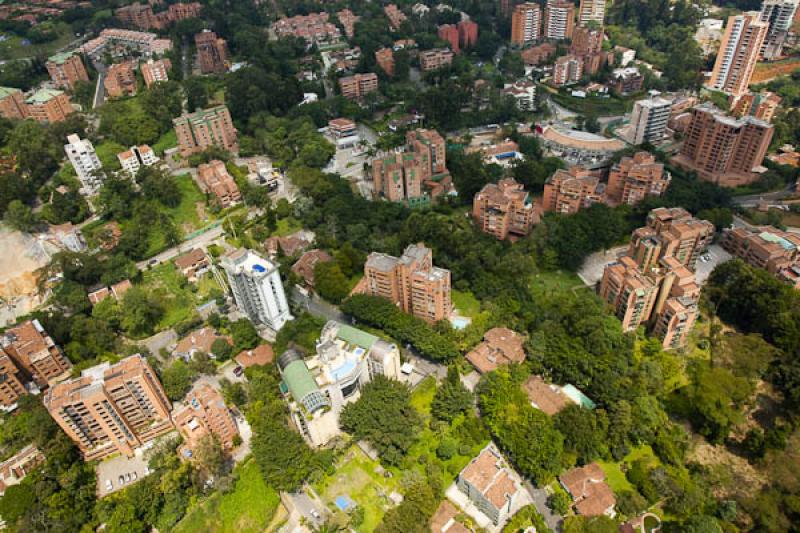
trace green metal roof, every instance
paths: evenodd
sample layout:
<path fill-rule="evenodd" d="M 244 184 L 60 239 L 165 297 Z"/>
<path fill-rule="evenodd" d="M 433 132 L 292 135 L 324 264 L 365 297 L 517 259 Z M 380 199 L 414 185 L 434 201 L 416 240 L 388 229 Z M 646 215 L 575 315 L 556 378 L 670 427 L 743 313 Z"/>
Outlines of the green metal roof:
<path fill-rule="evenodd" d="M 58 53 L 48 58 L 48 61 L 53 62 L 59 64 L 63 63 L 75 54 L 71 51 L 66 52 Z"/>
<path fill-rule="evenodd" d="M 53 98 L 63 94 L 63 91 L 52 89 L 41 89 L 27 99 L 26 102 L 29 104 L 39 104 L 44 103 L 49 101 Z"/>
<path fill-rule="evenodd" d="M 378 340 L 378 337 L 348 325 L 340 325 L 337 333 L 337 337 L 342 340 L 351 344 L 354 344 L 368 350 Z"/>
<path fill-rule="evenodd" d="M 304 361 L 300 360 L 294 360 L 282 372 L 283 380 L 291 393 L 295 401 L 299 403 L 309 394 L 318 390 L 316 382 L 310 373 Z"/>
<path fill-rule="evenodd" d="M 21 92 L 20 89 L 8 87 L 0 87 L 0 98 L 4 98 L 8 96 L 16 93 Z"/>

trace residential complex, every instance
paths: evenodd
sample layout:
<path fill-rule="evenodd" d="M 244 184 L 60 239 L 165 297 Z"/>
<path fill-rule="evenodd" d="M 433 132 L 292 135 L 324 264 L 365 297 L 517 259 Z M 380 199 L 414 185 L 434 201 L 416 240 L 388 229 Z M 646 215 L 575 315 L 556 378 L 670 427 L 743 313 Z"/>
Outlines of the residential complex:
<path fill-rule="evenodd" d="M 534 205 L 528 192 L 524 190 L 523 185 L 518 183 L 512 178 L 506 178 L 495 184 L 486 184 L 473 199 L 473 217 L 481 231 L 502 240 L 511 236 L 523 236 L 529 233 L 536 219 Z"/>
<path fill-rule="evenodd" d="M 631 144 L 638 146 L 645 142 L 652 143 L 660 142 L 664 138 L 669 120 L 672 112 L 672 101 L 658 97 L 648 99 L 636 100 L 631 117 L 630 123 L 620 130 L 618 135 Z"/>
<path fill-rule="evenodd" d="M 519 364 L 525 361 L 524 340 L 523 336 L 507 328 L 492 328 L 484 334 L 483 341 L 474 348 L 466 355 L 466 359 L 475 367 L 481 375 L 495 370 L 500 366 L 514 363 Z"/>
<path fill-rule="evenodd" d="M 67 156 L 74 169 L 81 184 L 81 193 L 85 195 L 92 195 L 97 193 L 105 178 L 100 161 L 91 142 L 87 139 L 80 139 L 77 134 L 72 134 L 67 137 L 68 142 L 64 147 Z"/>
<path fill-rule="evenodd" d="M 78 50 L 93 58 L 100 58 L 107 51 L 114 57 L 120 57 L 129 55 L 131 51 L 136 51 L 146 56 L 161 55 L 172 48 L 172 42 L 168 39 L 159 39 L 156 34 L 122 29 L 103 29 L 99 36 L 86 42 Z"/>
<path fill-rule="evenodd" d="M 448 42 L 453 53 L 458 54 L 460 53 L 460 42 L 458 29 L 455 24 L 446 24 L 438 27 L 437 32 L 437 36 L 441 39 Z"/>
<path fill-rule="evenodd" d="M 493 442 L 489 443 L 460 473 L 456 481 L 457 487 L 468 499 L 470 503 L 474 505 L 497 526 L 501 525 L 525 504 L 529 503 L 524 495 L 525 491 L 520 477 L 507 463 Z"/>
<path fill-rule="evenodd" d="M 515 6 L 512 16 L 511 44 L 517 46 L 522 47 L 539 39 L 541 22 L 541 9 L 539 5 L 535 3 L 527 2 Z"/>
<path fill-rule="evenodd" d="M 752 266 L 764 269 L 776 277 L 791 284 L 795 287 L 800 287 L 800 235 L 780 230 L 770 226 L 763 226 L 753 229 L 744 228 L 724 229 L 720 245 L 733 255 L 740 258 Z"/>
<path fill-rule="evenodd" d="M 82 371 L 81 376 L 51 387 L 44 396 L 44 404 L 53 418 L 78 447 L 86 461 L 96 460 L 118 452 L 132 458 L 135 450 L 147 442 L 173 429 L 170 413 L 172 407 L 154 371 L 144 358 L 138 354 L 126 358 L 115 364 L 103 363 Z"/>
<path fill-rule="evenodd" d="M 159 162 L 160 160 L 150 146 L 146 145 L 134 146 L 127 150 L 118 154 L 117 157 L 123 170 L 127 172 L 132 176 L 136 175 L 142 166 L 151 166 Z"/>
<path fill-rule="evenodd" d="M 685 346 L 690 332 L 698 315 L 697 303 L 700 291 L 693 272 L 697 258 L 710 242 L 715 228 L 708 222 L 695 219 L 681 208 L 659 208 L 648 214 L 648 226 L 636 230 L 633 234 L 627 255 L 606 267 L 597 292 L 603 300 L 613 307 L 624 331 L 634 331 L 640 326 L 646 326 L 661 342 L 664 349 L 674 349 Z"/>
<path fill-rule="evenodd" d="M 73 52 L 64 52 L 51 56 L 46 63 L 46 68 L 51 79 L 56 86 L 63 89 L 74 89 L 77 82 L 82 81 L 89 82 L 89 77 L 85 67 L 79 55 Z"/>
<path fill-rule="evenodd" d="M 218 74 L 227 72 L 230 66 L 227 45 L 225 40 L 217 36 L 215 32 L 208 30 L 204 30 L 194 36 L 195 45 L 197 50 L 199 66 L 202 74 Z"/>
<path fill-rule="evenodd" d="M 241 311 L 245 313 L 252 322 L 265 325 L 275 331 L 280 330 L 286 322 L 292 319 L 277 265 L 263 258 L 251 250 L 242 248 L 224 255 L 221 264 L 227 275 L 228 280 L 237 305 Z"/>
<path fill-rule="evenodd" d="M 235 181 L 227 170 L 224 162 L 220 160 L 212 160 L 208 163 L 199 165 L 197 175 L 197 181 L 202 191 L 206 194 L 211 195 L 221 208 L 225 209 L 237 203 L 241 200 L 241 193 Z"/>
<path fill-rule="evenodd" d="M 137 81 L 132 62 L 126 61 L 127 62 L 113 64 L 108 68 L 106 75 L 103 81 L 104 87 L 108 95 L 113 98 L 124 96 L 132 96 L 136 94 L 137 86 Z"/>
<path fill-rule="evenodd" d="M 580 26 L 586 26 L 590 23 L 594 23 L 602 27 L 604 20 L 605 10 L 606 4 L 605 0 L 580 0 L 580 3 L 578 13 L 578 22 Z"/>
<path fill-rule="evenodd" d="M 545 42 L 525 49 L 521 52 L 521 54 L 524 64 L 529 67 L 533 66 L 537 66 L 544 63 L 556 54 L 557 48 L 554 43 Z"/>
<path fill-rule="evenodd" d="M 574 166 L 568 170 L 559 169 L 545 182 L 542 203 L 543 212 L 554 212 L 564 214 L 573 214 L 595 203 L 604 203 L 604 187 L 597 173 L 578 166 Z"/>
<path fill-rule="evenodd" d="M 385 47 L 377 50 L 375 53 L 376 64 L 390 77 L 394 75 L 394 56 L 392 48 Z"/>
<path fill-rule="evenodd" d="M 314 446 L 322 446 L 340 434 L 338 419 L 345 405 L 359 399 L 361 388 L 378 376 L 383 376 L 395 380 L 400 378 L 400 354 L 397 346 L 361 330 L 330 320 L 324 327 L 316 344 L 316 353 L 305 359 L 298 351 L 290 350 L 278 357 L 278 366 L 282 380 L 281 388 L 290 400 L 290 413 L 294 423 L 302 435 Z"/>
<path fill-rule="evenodd" d="M 196 449 L 198 444 L 206 437 L 216 438 L 223 450 L 229 451 L 234 448 L 234 438 L 239 434 L 237 426 L 233 416 L 228 408 L 220 391 L 209 383 L 201 381 L 194 385 L 185 398 L 184 405 L 175 411 L 173 417 L 174 422 L 179 432 L 184 439 L 184 443 L 190 452 Z"/>
<path fill-rule="evenodd" d="M 583 78 L 584 72 L 584 62 L 580 57 L 573 55 L 566 55 L 557 58 L 553 66 L 552 80 L 554 85 L 561 86 L 577 83 Z"/>
<path fill-rule="evenodd" d="M 336 13 L 337 17 L 340 23 L 344 29 L 345 34 L 350 40 L 354 35 L 354 31 L 355 23 L 359 21 L 361 17 L 357 16 L 349 9 L 344 9 Z"/>
<path fill-rule="evenodd" d="M 421 243 L 414 245 L 409 245 L 400 258 L 385 254 L 374 252 L 369 255 L 364 267 L 364 279 L 354 291 L 384 298 L 393 302 L 404 312 L 409 313 L 430 323 L 448 319 L 453 311 L 451 296 L 451 276 L 449 270 L 435 267 L 432 260 L 432 251 Z"/>
<path fill-rule="evenodd" d="M 341 33 L 338 27 L 329 20 L 329 14 L 324 12 L 306 14 L 278 20 L 272 27 L 276 34 L 280 38 L 291 36 L 302 38 L 310 45 L 314 44 L 319 45 L 333 44 L 339 41 L 341 37 Z M 340 15 L 345 11 L 349 12 L 344 21 L 340 19 L 347 33 L 348 26 L 345 21 L 349 24 L 350 31 L 348 35 L 352 35 L 352 28 L 358 17 L 354 17 L 353 13 L 345 9 Z"/>
<path fill-rule="evenodd" d="M 389 20 L 389 26 L 391 30 L 398 30 L 400 26 L 407 18 L 403 12 L 398 8 L 396 4 L 389 4 L 384 7 L 384 12 Z"/>
<path fill-rule="evenodd" d="M 536 108 L 536 83 L 525 79 L 521 79 L 511 84 L 506 84 L 501 93 L 513 97 L 516 102 L 517 108 L 523 111 L 534 111 Z"/>
<path fill-rule="evenodd" d="M 768 91 L 765 91 L 757 93 L 749 92 L 743 95 L 735 102 L 731 108 L 731 114 L 738 117 L 749 116 L 762 120 L 766 122 L 771 122 L 782 100 L 780 96 Z"/>
<path fill-rule="evenodd" d="M 40 89 L 25 100 L 28 114 L 27 116 L 39 122 L 48 123 L 60 122 L 66 119 L 74 110 L 66 93 L 59 90 L 49 89 Z"/>
<path fill-rule="evenodd" d="M 544 12 L 544 37 L 548 39 L 559 40 L 571 39 L 574 29 L 575 9 L 575 5 L 572 1 L 556 0 L 548 0 Z"/>
<path fill-rule="evenodd" d="M 303 280 L 306 287 L 313 288 L 314 284 L 314 272 L 315 268 L 318 264 L 332 261 L 333 259 L 327 252 L 317 249 L 306 251 L 295 263 L 290 270 Z"/>
<path fill-rule="evenodd" d="M 19 397 L 29 393 L 25 385 L 28 381 L 22 373 L 20 369 L 14 362 L 5 352 L 4 350 L 0 349 L 0 410 L 7 412 L 16 409 Z"/>
<path fill-rule="evenodd" d="M 457 25 L 460 44 L 462 49 L 466 49 L 474 46 L 477 41 L 478 37 L 479 28 L 478 24 L 470 20 L 461 20 Z"/>
<path fill-rule="evenodd" d="M 233 125 L 231 117 L 227 107 L 221 105 L 207 109 L 196 111 L 190 114 L 185 114 L 173 120 L 181 156 L 186 158 L 211 146 L 216 146 L 231 152 L 238 152 L 238 143 L 237 132 Z"/>
<path fill-rule="evenodd" d="M 761 22 L 759 12 L 747 12 L 739 15 L 734 15 L 729 17 L 711 76 L 706 83 L 707 88 L 729 94 L 736 98 L 746 93 L 756 64 L 759 58 L 769 26 L 767 22 Z"/>
<path fill-rule="evenodd" d="M 378 91 L 378 79 L 376 74 L 372 73 L 366 73 L 364 74 L 357 74 L 350 76 L 339 78 L 338 82 L 341 94 L 347 99 L 356 100 L 361 99 L 370 93 Z"/>
<path fill-rule="evenodd" d="M 798 9 L 798 0 L 763 0 L 760 14 L 760 21 L 768 23 L 768 29 L 761 52 L 762 59 L 773 60 L 780 57 L 789 33 L 796 18 L 796 14 Z"/>
<path fill-rule="evenodd" d="M 684 135 L 685 141 L 679 154 L 672 161 L 680 166 L 696 171 L 700 178 L 725 187 L 733 187 L 754 182 L 759 176 L 754 171 L 761 165 L 766 154 L 774 132 L 773 125 L 750 116 L 739 118 L 730 117 L 709 103 L 693 107 L 691 120 Z"/>
<path fill-rule="evenodd" d="M 171 24 L 187 18 L 198 17 L 202 8 L 201 4 L 196 2 L 188 3 L 178 3 L 169 5 L 167 10 L 156 13 L 154 13 L 151 5 L 136 3 L 121 7 L 114 11 L 114 15 L 121 23 L 141 29 L 161 29 L 165 28 Z"/>
<path fill-rule="evenodd" d="M 24 447 L 18 452 L 0 464 L 0 496 L 3 496 L 6 490 L 10 486 L 17 485 L 34 469 L 45 461 L 45 456 L 35 445 L 29 444 Z"/>
<path fill-rule="evenodd" d="M 629 95 L 641 91 L 644 83 L 644 77 L 637 67 L 626 67 L 622 68 L 616 69 L 612 72 L 609 82 L 609 86 L 618 94 L 623 95 Z"/>
<path fill-rule="evenodd" d="M 606 516 L 613 518 L 616 514 L 615 508 L 616 498 L 613 491 L 605 481 L 606 475 L 600 466 L 596 463 L 591 463 L 582 467 L 577 467 L 562 474 L 559 479 L 561 485 L 573 499 L 572 507 L 576 514 L 587 517 Z"/>
<path fill-rule="evenodd" d="M 611 168 L 606 189 L 606 196 L 612 203 L 634 205 L 649 196 L 661 196 L 669 186 L 671 179 L 670 173 L 664 170 L 664 165 L 655 161 L 655 157 L 648 152 L 636 152 L 633 157 L 625 156 Z"/>
<path fill-rule="evenodd" d="M 444 139 L 434 130 L 417 129 L 407 133 L 405 149 L 380 156 L 372 161 L 372 175 L 376 193 L 390 201 L 403 201 L 411 206 L 426 205 L 433 199 L 450 191 L 452 184 L 446 164 L 446 152 Z"/>
<path fill-rule="evenodd" d="M 0 87 L 0 116 L 9 119 L 16 120 L 20 120 L 28 117 L 29 112 L 23 92 L 16 88 Z"/>
<path fill-rule="evenodd" d="M 453 52 L 446 48 L 438 48 L 424 51 L 419 53 L 419 57 L 420 67 L 423 72 L 430 72 L 449 66 L 452 62 L 453 56 L 454 56 Z"/>
<path fill-rule="evenodd" d="M 165 58 L 157 60 L 150 59 L 144 63 L 141 64 L 140 69 L 146 86 L 149 88 L 155 83 L 169 80 L 168 73 L 172 66 L 170 60 Z"/>

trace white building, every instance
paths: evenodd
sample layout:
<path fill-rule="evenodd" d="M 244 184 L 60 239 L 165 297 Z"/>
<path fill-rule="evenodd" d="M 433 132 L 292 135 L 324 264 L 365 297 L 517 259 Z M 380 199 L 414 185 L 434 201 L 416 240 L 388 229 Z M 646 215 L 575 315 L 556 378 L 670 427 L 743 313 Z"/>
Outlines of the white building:
<path fill-rule="evenodd" d="M 769 28 L 761 51 L 763 59 L 775 59 L 781 55 L 783 46 L 789 31 L 792 25 L 798 5 L 798 0 L 764 0 L 760 14 L 760 21 L 769 23 Z"/>
<path fill-rule="evenodd" d="M 605 0 L 581 0 L 579 5 L 578 20 L 578 24 L 581 26 L 586 26 L 592 22 L 596 23 L 600 26 L 603 26 L 606 4 Z"/>
<path fill-rule="evenodd" d="M 506 84 L 502 93 L 513 97 L 516 101 L 517 108 L 523 111 L 534 111 L 536 105 L 535 101 L 536 89 L 536 84 L 529 80 L 517 80 L 514 84 Z"/>
<path fill-rule="evenodd" d="M 129 150 L 116 154 L 123 170 L 134 176 L 136 175 L 141 166 L 151 166 L 155 164 L 160 160 L 155 154 L 149 145 L 132 146 Z"/>
<path fill-rule="evenodd" d="M 662 140 L 665 134 L 672 107 L 672 102 L 659 97 L 641 100 L 635 102 L 630 123 L 619 131 L 619 135 L 629 143 L 635 145 L 639 145 L 645 142 L 653 143 Z"/>
<path fill-rule="evenodd" d="M 252 322 L 265 325 L 276 331 L 280 330 L 286 322 L 292 319 L 280 277 L 277 265 L 261 257 L 253 251 L 242 248 L 223 256 L 222 265 L 226 273 L 236 302 L 241 311 L 245 313 Z"/>
<path fill-rule="evenodd" d="M 401 375 L 400 357 L 398 347 L 364 331 L 330 320 L 323 329 L 316 345 L 316 354 L 306 359 L 295 350 L 289 350 L 278 357 L 278 366 L 283 380 L 282 389 L 290 398 L 290 411 L 295 424 L 303 435 L 312 445 L 323 446 L 340 433 L 338 418 L 345 405 L 358 399 L 361 388 L 378 375 L 397 380 Z"/>
<path fill-rule="evenodd" d="M 102 172 L 102 166 L 100 161 L 91 142 L 87 139 L 80 139 L 77 134 L 72 134 L 67 137 L 68 144 L 64 146 L 67 157 L 75 170 L 78 178 L 81 183 L 81 194 L 90 195 L 96 194 L 106 176 Z"/>

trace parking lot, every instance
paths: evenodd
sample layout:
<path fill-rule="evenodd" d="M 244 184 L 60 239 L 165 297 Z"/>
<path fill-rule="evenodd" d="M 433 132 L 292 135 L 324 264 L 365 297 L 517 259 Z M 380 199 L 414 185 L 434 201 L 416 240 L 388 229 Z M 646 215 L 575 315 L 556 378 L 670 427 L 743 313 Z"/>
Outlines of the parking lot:
<path fill-rule="evenodd" d="M 148 463 L 144 456 L 147 451 L 147 447 L 136 449 L 134 457 L 128 458 L 123 455 L 119 455 L 103 461 L 97 465 L 96 471 L 97 479 L 97 493 L 100 498 L 133 484 L 142 479 L 149 474 Z"/>
<path fill-rule="evenodd" d="M 716 266 L 729 260 L 733 257 L 718 244 L 712 244 L 706 253 L 701 255 L 696 266 L 696 279 L 699 285 L 703 286 Z"/>
<path fill-rule="evenodd" d="M 577 274 L 586 285 L 591 287 L 597 284 L 602 278 L 605 266 L 613 262 L 626 253 L 628 246 L 620 246 L 609 250 L 596 252 L 588 256 L 584 261 Z"/>

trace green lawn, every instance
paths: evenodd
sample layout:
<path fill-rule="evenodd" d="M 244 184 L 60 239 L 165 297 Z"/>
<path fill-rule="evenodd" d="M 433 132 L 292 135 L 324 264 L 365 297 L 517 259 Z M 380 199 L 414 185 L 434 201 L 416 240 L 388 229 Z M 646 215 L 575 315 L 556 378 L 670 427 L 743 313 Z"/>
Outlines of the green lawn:
<path fill-rule="evenodd" d="M 280 500 L 277 492 L 265 484 L 255 461 L 249 460 L 235 468 L 238 478 L 233 491 L 223 495 L 216 491 L 212 496 L 191 508 L 183 519 L 174 529 L 174 533 L 191 533 L 202 531 L 220 533 L 254 533 L 264 531 L 278 507 Z"/>
<path fill-rule="evenodd" d="M 453 303 L 461 315 L 473 318 L 477 316 L 480 312 L 480 303 L 470 291 L 463 292 L 453 289 L 451 295 Z"/>
<path fill-rule="evenodd" d="M 604 98 L 598 97 L 593 97 L 579 98 L 564 94 L 548 94 L 556 103 L 572 111 L 585 115 L 606 116 L 612 116 L 623 115 L 632 108 L 633 102 L 633 98 L 622 99 L 615 97 Z"/>
<path fill-rule="evenodd" d="M 7 40 L 0 43 L 0 60 L 7 60 L 25 58 L 39 56 L 49 56 L 55 53 L 59 49 L 66 46 L 74 37 L 68 24 L 60 22 L 54 24 L 49 22 L 44 22 L 40 26 L 44 28 L 49 28 L 52 26 L 58 35 L 56 39 L 52 41 L 40 44 L 30 44 L 27 46 L 22 46 L 22 39 L 10 33 L 4 34 L 8 36 Z"/>
<path fill-rule="evenodd" d="M 293 217 L 288 217 L 277 221 L 277 230 L 270 235 L 282 237 L 287 236 L 298 231 L 302 229 L 302 225 L 298 220 Z"/>
<path fill-rule="evenodd" d="M 159 157 L 163 155 L 164 151 L 177 146 L 177 137 L 174 129 L 171 129 L 162 135 L 152 147 L 154 151 Z"/>
<path fill-rule="evenodd" d="M 426 416 L 430 415 L 430 408 L 436 389 L 436 381 L 431 375 L 422 381 L 413 391 L 411 397 L 411 405 L 421 413 Z"/>
<path fill-rule="evenodd" d="M 354 444 L 338 464 L 335 473 L 323 479 L 313 487 L 329 508 L 334 512 L 340 512 L 335 505 L 336 497 L 345 495 L 349 497 L 364 510 L 364 521 L 357 531 L 362 532 L 374 531 L 381 520 L 386 511 L 394 505 L 387 497 L 394 491 L 398 491 L 399 477 L 386 478 L 375 470 L 379 467 L 379 463 L 370 459 Z"/>
<path fill-rule="evenodd" d="M 640 459 L 647 459 L 658 464 L 660 462 L 649 445 L 643 445 L 634 449 L 620 462 L 613 462 L 597 461 L 606 475 L 608 484 L 617 495 L 626 490 L 633 490 L 633 487 L 626 477 L 621 467 L 622 462 L 630 464 Z"/>
<path fill-rule="evenodd" d="M 105 140 L 96 146 L 95 149 L 97 155 L 104 169 L 109 170 L 118 170 L 122 168 L 117 157 L 117 154 L 126 150 L 125 147 L 111 140 Z"/>
<path fill-rule="evenodd" d="M 567 290 L 572 288 L 585 286 L 581 279 L 574 273 L 566 271 L 556 270 L 558 271 L 543 271 L 538 273 L 533 276 L 531 286 L 536 289 L 553 290 Z"/>
<path fill-rule="evenodd" d="M 172 262 L 159 265 L 144 272 L 142 286 L 156 295 L 162 303 L 165 311 L 156 329 L 160 331 L 172 327 L 180 322 L 188 319 L 194 315 L 196 306 L 207 301 L 214 292 L 221 290 L 208 273 L 194 286 L 186 280 Z"/>
<path fill-rule="evenodd" d="M 176 182 L 181 192 L 181 202 L 177 207 L 165 210 L 185 234 L 191 231 L 199 229 L 207 224 L 213 216 L 207 212 L 207 216 L 208 220 L 201 220 L 198 213 L 197 204 L 205 202 L 205 196 L 189 174 L 182 174 L 175 177 Z"/>

